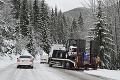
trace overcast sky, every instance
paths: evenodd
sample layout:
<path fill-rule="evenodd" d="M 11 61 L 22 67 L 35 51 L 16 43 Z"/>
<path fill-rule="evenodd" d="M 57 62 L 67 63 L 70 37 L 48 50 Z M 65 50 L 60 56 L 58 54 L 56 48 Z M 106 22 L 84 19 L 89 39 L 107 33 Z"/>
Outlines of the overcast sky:
<path fill-rule="evenodd" d="M 78 7 L 82 7 L 83 6 L 82 3 L 85 5 L 85 1 L 90 1 L 88 0 L 83 1 L 85 0 L 44 0 L 47 2 L 45 3 L 49 3 L 47 4 L 53 8 L 55 7 L 55 4 L 59 10 L 60 9 L 64 12 Z"/>

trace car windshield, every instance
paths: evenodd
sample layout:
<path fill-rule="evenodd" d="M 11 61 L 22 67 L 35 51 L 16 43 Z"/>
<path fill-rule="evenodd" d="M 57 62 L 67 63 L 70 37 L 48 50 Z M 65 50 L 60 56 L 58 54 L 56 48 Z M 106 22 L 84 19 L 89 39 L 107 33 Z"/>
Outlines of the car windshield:
<path fill-rule="evenodd" d="M 31 58 L 31 56 L 21 56 L 18 58 Z"/>

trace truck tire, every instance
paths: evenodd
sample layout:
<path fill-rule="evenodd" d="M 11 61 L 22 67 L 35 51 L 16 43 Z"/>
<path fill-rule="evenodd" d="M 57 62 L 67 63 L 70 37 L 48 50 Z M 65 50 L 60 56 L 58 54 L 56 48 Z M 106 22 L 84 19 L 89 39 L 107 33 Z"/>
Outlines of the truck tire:
<path fill-rule="evenodd" d="M 29 67 L 32 69 L 33 69 L 33 66 Z"/>
<path fill-rule="evenodd" d="M 49 67 L 52 67 L 52 64 L 49 64 Z"/>
<path fill-rule="evenodd" d="M 69 61 L 67 61 L 66 64 L 66 68 L 67 70 L 71 70 L 72 68 L 72 67 Z"/>
<path fill-rule="evenodd" d="M 18 68 L 20 68 L 19 64 L 17 67 Z"/>
<path fill-rule="evenodd" d="M 94 63 L 93 70 L 97 70 L 97 65 L 95 64 Z"/>
<path fill-rule="evenodd" d="M 49 58 L 49 67 L 52 67 L 51 60 Z"/>
<path fill-rule="evenodd" d="M 66 62 L 64 61 L 62 61 L 62 68 L 65 69 L 66 67 Z"/>

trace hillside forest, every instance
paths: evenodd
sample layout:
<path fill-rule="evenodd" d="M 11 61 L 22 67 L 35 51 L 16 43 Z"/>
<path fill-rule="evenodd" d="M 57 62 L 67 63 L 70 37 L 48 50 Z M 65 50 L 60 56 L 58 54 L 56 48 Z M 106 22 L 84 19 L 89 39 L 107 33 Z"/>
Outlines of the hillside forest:
<path fill-rule="evenodd" d="M 40 50 L 44 50 L 48 55 L 49 53 L 51 44 L 63 44 L 67 41 L 66 40 L 71 38 L 84 39 L 87 41 L 86 50 L 87 48 L 89 52 L 89 44 L 90 40 L 95 40 L 99 41 L 100 48 L 99 55 L 99 67 L 102 68 L 111 69 L 113 70 L 120 69 L 120 23 L 120 0 L 88 0 L 91 2 L 86 2 L 87 6 L 82 7 L 73 9 L 65 12 L 61 12 L 63 11 L 57 9 L 57 5 L 53 8 L 50 7 L 45 0 L 0 0 L 0 56 L 4 56 L 6 54 L 10 54 L 15 53 L 15 55 L 20 53 L 22 49 L 26 49 L 34 56 L 38 53 L 40 53 Z"/>

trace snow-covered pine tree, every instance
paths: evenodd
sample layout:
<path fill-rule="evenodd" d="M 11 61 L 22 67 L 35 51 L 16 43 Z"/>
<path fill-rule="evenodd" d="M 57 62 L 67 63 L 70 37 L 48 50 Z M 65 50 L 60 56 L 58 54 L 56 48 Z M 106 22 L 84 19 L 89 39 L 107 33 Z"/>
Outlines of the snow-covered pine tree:
<path fill-rule="evenodd" d="M 112 4 L 108 1 L 104 1 L 102 2 L 107 4 L 103 4 L 105 8 L 103 9 L 106 16 L 105 15 L 106 22 L 107 26 L 106 24 L 107 33 L 105 33 L 105 39 L 107 43 L 106 46 L 106 54 L 107 54 L 105 58 L 108 60 L 106 63 L 107 68 L 110 69 L 116 69 L 117 65 L 116 62 L 117 62 L 116 58 L 117 60 L 116 56 L 116 52 L 117 54 L 116 49 L 117 49 L 115 44 L 116 38 L 116 36 L 112 36 L 116 33 L 118 32 L 114 31 L 115 30 L 114 27 L 116 24 L 115 22 L 115 24 L 113 23 L 116 15 L 113 16 L 113 14 L 117 14 L 113 11 L 115 11 L 115 9 L 116 8 L 112 7 L 116 5 L 111 5 L 111 6 L 108 4 Z"/>
<path fill-rule="evenodd" d="M 65 43 L 65 39 L 67 39 L 69 34 L 68 23 L 67 23 L 65 15 L 63 14 L 61 10 L 58 12 L 57 11 L 57 7 L 55 7 L 55 11 L 52 9 L 50 20 L 50 24 L 51 34 L 52 43 L 61 43 L 59 44 Z"/>
<path fill-rule="evenodd" d="M 117 57 L 118 55 L 117 60 L 117 69 L 120 69 L 120 43 L 118 42 L 117 43 L 117 49 L 118 47 L 117 54 L 118 52 Z M 118 24 L 119 22 L 118 27 L 118 32 L 120 29 L 120 22 L 119 24 L 120 20 L 120 0 L 118 0 L 118 6 L 117 4 L 118 8 L 118 11 L 117 9 L 118 13 Z M 120 40 L 120 38 L 116 35 L 118 39 L 118 41 Z M 117 31 L 116 33 L 118 34 Z M 120 35 L 120 34 L 119 33 L 119 35 Z"/>
<path fill-rule="evenodd" d="M 77 38 L 77 33 L 76 32 L 78 25 L 77 27 L 77 23 L 75 19 L 73 19 L 70 31 L 70 38 L 72 39 Z"/>
<path fill-rule="evenodd" d="M 20 12 L 21 8 L 20 10 L 21 4 L 21 0 L 11 0 L 13 5 L 13 8 L 11 12 L 13 16 L 15 29 L 15 34 L 14 32 L 16 41 L 15 48 L 16 48 L 15 51 L 16 49 L 16 54 L 20 53 L 21 47 L 19 46 L 21 46 L 19 42 L 20 40 L 20 26 L 19 22 L 20 18 Z"/>
<path fill-rule="evenodd" d="M 20 27 L 21 31 L 20 29 L 22 35 L 25 36 L 29 35 L 28 34 L 28 27 L 29 23 L 28 10 L 28 4 L 27 0 L 23 0 L 22 2 L 20 16 Z"/>
<path fill-rule="evenodd" d="M 4 25 L 0 24 L 0 56 L 2 53 L 2 45 L 3 47 L 2 43 L 3 45 L 3 41 L 2 30 L 3 29 L 2 26 Z M 4 5 L 4 2 L 2 1 L 0 1 L 1 5 L 2 9 Z M 2 10 L 0 7 L 1 12 L 0 13 L 1 15 Z M 1 19 L 3 17 L 1 16 L 0 16 Z M 1 20 L 0 20 L 1 23 L 3 21 Z"/>
<path fill-rule="evenodd" d="M 104 23 L 102 17 L 103 17 L 102 13 L 101 2 L 100 0 L 98 3 L 98 9 L 97 18 L 97 22 L 94 24 L 96 25 L 95 30 L 95 40 L 99 41 L 100 49 L 100 55 L 99 53 L 100 62 L 99 66 L 100 68 L 104 68 L 105 64 L 104 65 L 105 59 L 104 58 L 105 54 L 105 50 L 104 52 L 105 48 L 105 42 L 103 40 L 104 36 L 103 32 L 104 34 L 104 25 L 103 27 Z"/>
<path fill-rule="evenodd" d="M 51 43 L 51 44 L 55 43 L 55 20 L 54 16 L 55 18 L 54 13 L 53 7 L 52 9 L 50 19 L 50 24 L 49 25 L 50 31 Z"/>
<path fill-rule="evenodd" d="M 69 36 L 69 28 L 68 24 L 70 23 L 67 23 L 67 20 L 64 14 L 63 13 L 62 18 L 63 30 L 63 34 L 60 34 L 64 36 L 63 37 L 62 41 L 63 39 L 62 43 L 65 44 L 66 40 L 68 40 Z"/>
<path fill-rule="evenodd" d="M 119 24 L 120 20 L 120 0 L 116 1 L 115 0 L 114 3 L 112 3 L 111 2 L 112 6 L 110 10 L 111 10 L 111 15 L 109 14 L 111 17 L 111 21 L 113 22 L 112 25 L 114 27 L 113 32 L 114 32 L 114 36 L 115 46 L 116 54 L 115 54 L 111 57 L 114 58 L 110 61 L 112 61 L 112 69 L 120 69 L 120 32 L 119 34 L 120 30 L 120 22 Z M 113 4 L 115 3 L 116 3 L 117 4 Z M 110 13 L 110 12 L 109 11 L 109 13 Z"/>
<path fill-rule="evenodd" d="M 33 41 L 32 35 L 29 35 L 29 43 L 26 45 L 27 47 L 28 52 L 34 56 L 35 56 L 34 52 Z M 31 29 L 30 28 L 30 30 L 31 30 Z M 30 34 L 31 34 L 31 33 L 30 32 Z"/>
<path fill-rule="evenodd" d="M 82 14 L 80 13 L 78 21 L 78 25 L 81 31 L 85 30 L 84 29 L 84 25 L 83 27 L 84 24 L 83 21 Z"/>
<path fill-rule="evenodd" d="M 97 16 L 97 21 L 95 23 L 96 27 L 95 25 L 95 29 L 91 29 L 94 31 L 95 35 L 94 40 L 95 40 L 99 41 L 100 49 L 99 59 L 100 61 L 99 67 L 102 68 L 109 68 L 110 66 L 109 67 L 110 64 L 111 54 L 115 51 L 112 49 L 114 45 L 113 42 L 111 31 L 109 30 L 108 23 L 106 23 L 105 15 L 102 9 L 102 2 L 99 0 L 98 3 L 98 12 L 96 18 Z"/>
<path fill-rule="evenodd" d="M 63 27 L 64 29 L 63 25 L 63 21 L 62 18 L 63 14 L 61 10 L 58 12 L 58 16 L 57 23 L 58 24 L 57 31 L 58 35 L 57 33 L 58 37 L 58 40 L 57 40 L 59 44 L 62 44 L 63 42 L 64 36 Z"/>
<path fill-rule="evenodd" d="M 66 33 L 67 36 L 66 37 L 67 39 L 66 40 L 70 39 L 71 37 L 71 25 L 72 25 L 71 21 L 69 17 L 66 17 L 66 26 L 67 24 L 66 29 L 67 33 L 66 31 L 67 35 Z"/>
<path fill-rule="evenodd" d="M 52 38 L 53 38 L 53 41 L 52 41 L 53 43 L 61 43 L 61 40 L 59 39 L 61 35 L 60 35 L 60 21 L 62 16 L 62 12 L 59 12 L 59 14 L 58 14 L 57 6 L 55 6 L 55 10 L 52 9 L 52 13 L 51 13 L 51 19 L 50 19 L 51 21 L 50 21 L 50 24 L 52 27 L 51 29 L 52 29 L 53 32 L 52 32 Z M 58 18 L 58 16 L 60 17 Z M 60 18 L 60 19 L 59 19 Z"/>
<path fill-rule="evenodd" d="M 0 29 L 0 56 L 2 52 L 3 41 L 2 30 L 1 26 Z"/>
<path fill-rule="evenodd" d="M 13 11 L 12 9 L 13 17 L 13 18 L 18 19 L 19 19 L 20 15 L 20 9 L 21 3 L 20 5 L 21 1 L 22 0 L 11 0 L 14 6 Z"/>
<path fill-rule="evenodd" d="M 32 44 L 34 44 L 34 40 L 33 42 L 34 38 L 33 40 L 34 36 L 33 33 L 34 35 L 33 30 L 34 30 L 33 23 L 33 11 L 32 2 L 30 0 L 28 3 L 29 11 L 28 9 L 29 13 L 29 20 L 28 33 L 28 37 L 29 43 L 27 45 L 28 52 L 34 56 L 35 56 L 35 51 L 34 46 L 36 46 Z"/>
<path fill-rule="evenodd" d="M 32 15 L 30 16 L 32 16 L 31 21 L 32 21 L 31 24 L 33 25 L 31 25 L 33 28 L 33 33 L 32 31 L 33 36 L 33 40 L 34 46 L 36 48 L 40 46 L 41 45 L 41 41 L 40 40 L 42 37 L 41 30 L 42 30 L 41 26 L 40 22 L 41 24 L 40 13 L 40 9 L 39 5 L 40 5 L 38 0 L 34 0 L 33 7 Z M 37 50 L 35 50 L 35 51 L 36 51 Z"/>
<path fill-rule="evenodd" d="M 1 46 L 0 44 L 0 49 L 1 51 L 0 52 L 5 53 L 7 53 L 9 49 L 8 50 L 8 45 L 6 45 L 4 44 L 5 40 L 9 41 L 10 40 L 14 40 L 14 32 L 15 26 L 14 25 L 14 21 L 12 17 L 12 12 L 11 14 L 13 7 L 14 6 L 10 4 L 12 4 L 11 0 L 9 0 L 5 1 L 7 0 L 3 1 L 4 0 L 0 1 L 1 5 L 0 3 L 0 16 L 1 14 L 0 19 L 0 39 L 1 41 L 0 42 Z M 11 51 L 14 47 L 15 46 L 11 46 Z M 2 46 L 2 50 L 1 48 Z"/>
<path fill-rule="evenodd" d="M 112 60 L 114 59 L 115 52 L 114 48 L 115 46 L 114 42 L 113 37 L 112 27 L 110 23 L 111 23 L 109 20 L 108 12 L 109 13 L 108 11 L 107 13 L 108 9 L 109 8 L 104 7 L 106 8 L 101 7 L 104 5 L 106 5 L 101 2 L 101 6 L 99 1 L 99 5 L 100 5 L 102 10 L 100 11 L 102 11 L 101 15 L 102 13 L 101 21 L 102 19 L 104 30 L 103 28 L 104 32 L 102 34 L 104 35 L 103 40 L 104 44 L 105 42 L 104 52 L 104 56 L 105 62 L 104 60 L 105 68 L 112 69 L 110 68 L 114 65 L 111 66 L 112 63 L 113 65 L 112 61 L 113 62 Z"/>
<path fill-rule="evenodd" d="M 40 18 L 39 20 L 40 16 L 39 10 L 40 12 L 38 4 L 38 0 L 34 0 L 33 7 L 33 23 L 34 29 L 35 31 L 39 30 L 39 24 Z"/>
<path fill-rule="evenodd" d="M 78 19 L 78 23 L 76 24 L 78 24 L 77 31 L 77 37 L 82 39 L 83 38 L 85 37 L 84 34 L 85 36 L 84 31 L 84 24 L 81 12 Z"/>
<path fill-rule="evenodd" d="M 58 35 L 58 31 L 57 33 L 58 29 L 58 10 L 56 5 L 55 8 L 54 19 L 55 23 L 54 21 L 55 34 L 55 40 L 56 38 L 55 43 L 58 43 L 58 38 L 59 40 Z"/>
<path fill-rule="evenodd" d="M 1 26 L 0 27 L 4 30 L 5 30 L 5 33 L 8 33 L 5 35 L 3 34 L 5 39 L 12 39 L 13 38 L 14 28 L 15 30 L 14 21 L 12 16 L 12 12 L 11 14 L 13 7 L 12 9 L 12 5 L 10 4 L 12 4 L 11 0 L 6 0 L 8 1 L 1 1 L 4 3 L 1 3 L 1 6 L 2 8 L 0 12 L 1 16 L 0 17 L 0 21 L 1 25 L 0 23 Z M 4 32 L 3 32 L 3 33 L 4 33 Z"/>
<path fill-rule="evenodd" d="M 42 42 L 41 46 L 44 51 L 48 54 L 49 54 L 49 50 L 50 46 L 49 43 L 49 39 L 47 38 L 49 38 L 47 30 L 48 30 L 48 23 L 49 19 L 47 9 L 47 7 L 44 0 L 41 1 L 40 14 L 40 20 L 41 34 L 42 37 L 41 42 Z"/>

